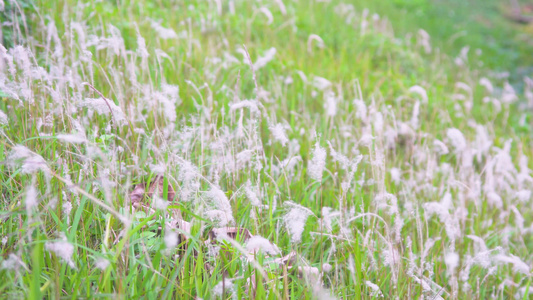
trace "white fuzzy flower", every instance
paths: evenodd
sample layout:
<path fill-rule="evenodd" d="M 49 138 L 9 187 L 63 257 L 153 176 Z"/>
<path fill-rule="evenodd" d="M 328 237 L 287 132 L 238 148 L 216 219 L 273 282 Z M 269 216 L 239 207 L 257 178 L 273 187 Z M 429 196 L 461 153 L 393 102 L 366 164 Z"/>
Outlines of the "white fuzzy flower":
<path fill-rule="evenodd" d="M 321 275 L 319 270 L 315 267 L 309 266 L 300 266 L 299 265 L 298 270 L 303 276 L 303 277 L 311 286 L 315 287 L 320 286 L 321 279 Z"/>
<path fill-rule="evenodd" d="M 33 210 L 33 208 L 37 206 L 38 202 L 38 196 L 36 188 L 32 185 L 28 188 L 28 189 L 26 193 L 25 203 L 28 214 Z"/>
<path fill-rule="evenodd" d="M 339 162 L 340 166 L 344 169 L 348 168 L 350 164 L 350 160 L 344 155 L 335 151 L 330 141 L 327 142 L 330 150 L 330 155 L 333 159 L 334 162 Z"/>
<path fill-rule="evenodd" d="M 502 102 L 506 104 L 511 103 L 517 100 L 518 98 L 514 89 L 507 81 L 504 85 L 504 87 L 501 98 Z"/>
<path fill-rule="evenodd" d="M 55 137 L 59 140 L 62 141 L 69 143 L 78 144 L 83 143 L 87 141 L 85 137 L 79 134 L 59 134 Z"/>
<path fill-rule="evenodd" d="M 492 207 L 500 208 L 503 206 L 503 202 L 501 197 L 495 192 L 491 191 L 489 191 L 486 196 L 487 200 L 487 203 Z"/>
<path fill-rule="evenodd" d="M 95 267 L 103 271 L 108 267 L 110 263 L 109 260 L 102 258 L 98 258 L 95 263 Z"/>
<path fill-rule="evenodd" d="M 212 292 L 215 296 L 223 296 L 223 293 L 232 293 L 234 289 L 234 285 L 230 279 L 225 278 L 225 279 L 213 287 Z"/>
<path fill-rule="evenodd" d="M 233 218 L 231 205 L 227 197 L 223 191 L 216 187 L 214 187 L 206 193 L 206 196 L 217 209 L 211 211 L 210 215 L 215 216 L 220 220 L 225 220 L 225 223 L 229 223 L 233 221 Z M 225 217 L 220 218 L 221 214 Z"/>
<path fill-rule="evenodd" d="M 159 23 L 152 21 L 151 24 L 151 26 L 156 32 L 160 38 L 165 40 L 168 39 L 173 39 L 178 37 L 176 33 L 173 29 L 166 28 L 160 25 Z"/>
<path fill-rule="evenodd" d="M 263 67 L 267 65 L 267 63 L 274 59 L 274 57 L 277 51 L 276 52 L 276 48 L 272 47 L 265 52 L 264 55 L 258 58 L 253 65 L 255 70 L 258 70 Z"/>
<path fill-rule="evenodd" d="M 370 297 L 377 297 L 382 298 L 383 296 L 383 295 L 378 285 L 375 284 L 369 281 L 365 281 L 365 283 L 372 291 Z"/>
<path fill-rule="evenodd" d="M 335 92 L 329 91 L 324 93 L 325 103 L 324 101 L 324 106 L 326 113 L 326 115 L 330 117 L 334 117 L 337 113 L 337 104 L 338 100 L 335 96 Z"/>
<path fill-rule="evenodd" d="M 5 113 L 1 110 L 0 111 L 0 125 L 7 125 L 9 123 L 9 119 Z"/>
<path fill-rule="evenodd" d="M 423 87 L 416 85 L 409 88 L 409 92 L 418 94 L 422 99 L 424 104 L 428 102 L 428 96 L 426 91 Z"/>
<path fill-rule="evenodd" d="M 45 249 L 50 252 L 54 253 L 70 266 L 71 268 L 75 268 L 75 264 L 72 260 L 72 256 L 74 252 L 74 246 L 67 241 L 65 236 L 63 234 L 62 237 L 60 241 L 54 242 L 47 242 L 45 245 Z"/>
<path fill-rule="evenodd" d="M 69 216 L 72 210 L 72 203 L 68 201 L 64 201 L 62 206 L 62 210 L 64 215 Z"/>
<path fill-rule="evenodd" d="M 230 112 L 231 112 L 245 108 L 249 108 L 252 113 L 260 113 L 257 101 L 253 100 L 243 100 L 238 102 L 237 102 L 230 105 Z"/>
<path fill-rule="evenodd" d="M 331 86 L 331 82 L 328 80 L 322 77 L 315 76 L 312 83 L 316 88 L 320 90 L 324 90 L 330 87 Z"/>
<path fill-rule="evenodd" d="M 167 249 L 171 249 L 175 248 L 178 244 L 179 240 L 178 235 L 178 233 L 172 230 L 167 230 L 165 234 L 164 239 L 165 245 Z"/>
<path fill-rule="evenodd" d="M 327 263 L 324 263 L 322 266 L 322 268 L 323 272 L 327 273 L 331 272 L 333 268 L 331 264 Z"/>
<path fill-rule="evenodd" d="M 289 207 L 289 211 L 283 218 L 286 227 L 291 237 L 291 242 L 296 243 L 301 242 L 302 233 L 303 233 L 305 225 L 307 218 L 313 213 L 308 209 L 295 203 L 288 201 L 283 204 Z"/>
<path fill-rule="evenodd" d="M 530 266 L 522 261 L 520 258 L 512 254 L 508 256 L 508 255 L 499 254 L 494 256 L 495 260 L 499 262 L 505 263 L 509 263 L 513 265 L 513 272 L 517 273 L 521 273 L 527 276 L 531 275 L 530 274 Z"/>
<path fill-rule="evenodd" d="M 489 94 L 492 94 L 494 90 L 494 88 L 490 80 L 484 77 L 479 80 L 479 84 L 485 87 L 485 88 Z"/>
<path fill-rule="evenodd" d="M 78 103 L 78 107 L 83 108 L 87 108 L 94 111 L 99 115 L 108 115 L 111 113 L 117 122 L 125 120 L 125 116 L 121 108 L 112 101 L 108 99 L 100 98 L 85 98 L 84 100 Z"/>
<path fill-rule="evenodd" d="M 270 129 L 275 140 L 280 142 L 283 145 L 281 146 L 286 146 L 286 145 L 289 141 L 289 140 L 285 132 L 285 130 L 282 124 L 280 123 L 276 123 L 278 124 L 272 125 L 271 124 Z"/>
<path fill-rule="evenodd" d="M 150 171 L 157 175 L 161 175 L 165 173 L 166 169 L 166 165 L 162 163 L 163 164 L 150 164 Z"/>
<path fill-rule="evenodd" d="M 139 34 L 141 33 L 137 33 L 137 53 L 141 58 L 145 59 L 149 57 L 149 55 L 148 51 L 146 47 L 146 43 L 144 38 Z"/>
<path fill-rule="evenodd" d="M 380 112 L 376 112 L 374 116 L 373 117 L 373 126 L 375 133 L 381 133 L 383 130 L 384 122 L 383 118 L 383 114 Z"/>
<path fill-rule="evenodd" d="M 533 193 L 529 190 L 526 190 L 525 189 L 518 191 L 516 194 L 516 196 L 520 202 L 524 203 L 528 201 L 531 197 L 531 193 Z"/>
<path fill-rule="evenodd" d="M 368 110 L 366 105 L 364 101 L 359 99 L 355 99 L 354 102 L 355 107 L 356 105 L 356 117 L 361 120 L 364 121 L 368 120 L 367 119 L 367 112 Z"/>
<path fill-rule="evenodd" d="M 157 195 L 154 195 L 153 200 L 153 204 L 154 208 L 161 210 L 166 210 L 169 204 L 169 202 L 163 199 Z"/>
<path fill-rule="evenodd" d="M 232 217 L 227 215 L 224 211 L 214 209 L 205 212 L 206 217 L 212 221 L 217 222 L 219 226 L 223 227 L 228 225 L 229 223 L 233 222 L 233 218 Z"/>
<path fill-rule="evenodd" d="M 437 139 L 433 141 L 433 144 L 434 150 L 437 155 L 445 155 L 449 153 L 449 150 L 447 146 L 441 141 Z"/>
<path fill-rule="evenodd" d="M 459 255 L 453 252 L 450 252 L 445 255 L 444 260 L 446 265 L 447 271 L 448 276 L 453 276 L 457 267 L 459 264 Z"/>
<path fill-rule="evenodd" d="M 457 153 L 459 153 L 466 149 L 467 145 L 467 143 L 461 131 L 455 128 L 450 128 L 448 129 L 447 130 L 447 136 L 451 145 L 452 145 L 456 152 Z"/>
<path fill-rule="evenodd" d="M 27 148 L 21 145 L 17 145 L 13 147 L 7 160 L 9 165 L 13 167 L 19 162 L 22 162 L 21 169 L 21 174 L 33 174 L 38 171 L 42 171 L 47 174 L 49 174 L 50 170 L 44 159 L 39 155 L 31 151 Z"/>
<path fill-rule="evenodd" d="M 325 168 L 326 162 L 326 158 L 327 154 L 325 149 L 321 147 L 318 141 L 317 141 L 313 150 L 312 155 L 312 160 L 308 164 L 308 173 L 311 178 L 317 181 L 322 181 L 323 173 Z"/>
<path fill-rule="evenodd" d="M 312 51 L 312 46 L 314 40 L 316 47 L 320 48 L 324 48 L 325 47 L 323 39 L 319 36 L 315 34 L 311 34 L 308 38 L 307 45 L 307 51 L 310 52 Z"/>
<path fill-rule="evenodd" d="M 256 188 L 254 187 L 253 187 L 250 180 L 248 180 L 245 185 L 244 190 L 244 192 L 246 196 L 252 205 L 256 207 L 261 207 L 262 204 L 261 201 L 254 190 Z"/>
<path fill-rule="evenodd" d="M 283 81 L 285 85 L 289 85 L 293 83 L 293 78 L 291 76 L 287 76 L 284 80 L 285 81 Z"/>
<path fill-rule="evenodd" d="M 363 134 L 363 135 L 359 141 L 359 145 L 365 147 L 370 147 L 374 138 L 371 134 Z"/>
<path fill-rule="evenodd" d="M 401 181 L 401 170 L 397 168 L 393 168 L 390 170 L 391 180 L 395 183 L 393 184 L 398 185 Z"/>
<path fill-rule="evenodd" d="M 432 49 L 430 41 L 430 35 L 424 30 L 423 29 L 419 29 L 417 33 L 417 44 L 421 46 L 424 50 L 426 54 L 428 54 L 432 52 Z"/>
<path fill-rule="evenodd" d="M 280 254 L 280 251 L 277 246 L 272 243 L 268 240 L 260 236 L 252 236 L 246 243 L 246 250 L 252 253 L 256 252 L 260 250 L 266 253 L 271 255 L 275 255 Z"/>
<path fill-rule="evenodd" d="M 0 266 L 0 269 L 7 270 L 13 270 L 17 271 L 21 265 L 25 268 L 27 268 L 23 261 L 16 255 L 12 253 L 10 253 L 7 259 L 3 260 Z"/>

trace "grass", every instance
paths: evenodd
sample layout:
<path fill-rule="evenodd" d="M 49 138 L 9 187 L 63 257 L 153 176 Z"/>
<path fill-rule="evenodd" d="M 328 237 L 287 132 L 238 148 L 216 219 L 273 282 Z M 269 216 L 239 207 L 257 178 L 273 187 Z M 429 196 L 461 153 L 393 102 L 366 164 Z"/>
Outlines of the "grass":
<path fill-rule="evenodd" d="M 425 0 L 415 1 L 393 0 L 395 1 L 376 1 L 361 4 L 362 7 L 394 13 L 386 14 L 394 25 L 395 31 L 403 34 L 408 32 L 415 33 L 420 27 L 428 32 L 432 41 L 442 52 L 456 57 L 464 47 L 469 47 L 469 52 L 477 58 L 475 63 L 479 66 L 501 72 L 510 71 L 510 81 L 516 85 L 520 85 L 524 77 L 531 73 L 532 59 L 528 52 L 532 45 L 530 37 L 531 33 L 531 26 L 512 22 L 506 15 L 511 12 L 510 1 L 479 1 L 475 0 L 465 1 L 429 1 Z M 531 1 L 518 1 L 524 6 L 531 5 Z"/>
<path fill-rule="evenodd" d="M 443 3 L 435 1 L 371 1 L 349 5 L 340 1 L 175 1 L 93 1 L 85 4 L 69 0 L 36 1 L 33 12 L 26 13 L 27 24 L 4 27 L 19 46 L 0 53 L 0 109 L 9 121 L 0 123 L 1 245 L 0 294 L 7 298 L 289 299 L 325 298 L 352 299 L 392 298 L 471 299 L 529 297 L 531 279 L 532 211 L 531 147 L 531 88 L 519 76 L 531 66 L 527 44 L 520 45 L 524 32 L 495 13 L 495 0 L 483 6 L 477 1 Z M 137 184 L 149 183 L 163 174 L 162 200 L 174 191 L 179 195 L 173 202 L 145 197 L 142 209 L 132 205 L 131 192 Z M 275 243 L 280 253 L 250 252 L 251 242 L 243 231 L 232 238 L 213 235 L 225 223 Z M 470 7 L 476 7 L 502 29 L 494 32 L 466 22 L 475 17 Z M 451 44 L 452 23 L 469 29 Z M 276 55 L 261 68 L 257 63 L 274 47 Z M 155 24 L 174 31 L 175 36 L 165 40 Z M 431 51 L 425 49 L 420 27 L 429 32 Z M 450 4 L 457 17 L 448 19 L 439 13 Z M 471 43 L 472 50 L 458 60 L 460 49 Z M 322 147 L 328 153 L 322 170 L 320 154 Z M 510 70 L 510 78 L 500 77 L 494 71 Z M 486 35 L 494 33 L 494 43 L 484 43 Z M 450 151 L 438 152 L 439 142 Z M 489 79 L 492 89 L 482 86 Z M 503 40 L 516 33 L 517 39 Z"/>

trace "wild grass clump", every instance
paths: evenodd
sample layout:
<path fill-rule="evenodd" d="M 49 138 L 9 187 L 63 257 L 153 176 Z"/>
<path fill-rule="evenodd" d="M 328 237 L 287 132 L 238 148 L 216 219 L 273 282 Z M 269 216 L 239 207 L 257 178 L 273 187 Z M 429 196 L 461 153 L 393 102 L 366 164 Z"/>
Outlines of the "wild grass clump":
<path fill-rule="evenodd" d="M 395 35 L 387 18 L 340 1 L 192 1 L 188 4 L 145 1 L 97 1 L 85 3 L 64 0 L 39 3 L 31 18 L 33 33 L 13 46 L 0 45 L 0 174 L 1 294 L 9 298 L 117 297 L 121 298 L 202 299 L 228 298 L 245 299 L 314 298 L 325 299 L 408 298 L 449 299 L 528 298 L 530 293 L 533 240 L 531 117 L 533 81 L 525 77 L 522 91 L 508 83 L 505 76 L 476 67 L 476 58 L 464 50 L 457 58 L 441 53 L 424 30 L 414 35 Z"/>

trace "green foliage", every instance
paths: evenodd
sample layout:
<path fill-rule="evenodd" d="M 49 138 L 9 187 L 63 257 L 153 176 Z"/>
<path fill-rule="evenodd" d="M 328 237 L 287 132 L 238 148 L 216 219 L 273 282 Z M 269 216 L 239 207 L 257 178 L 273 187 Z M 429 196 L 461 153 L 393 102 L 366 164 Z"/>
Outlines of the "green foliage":
<path fill-rule="evenodd" d="M 17 42 L 16 32 L 13 28 L 22 29 L 26 28 L 31 30 L 25 22 L 25 18 L 30 15 L 33 11 L 33 0 L 3 0 L 4 8 L 0 13 L 0 19 L 2 23 L 0 28 L 1 30 L 2 43 L 6 48 L 10 48 L 14 46 Z"/>
<path fill-rule="evenodd" d="M 228 278 L 238 299 L 306 299 L 325 296 L 298 271 L 298 267 L 313 267 L 320 271 L 322 287 L 343 300 L 377 298 L 367 281 L 378 285 L 385 298 L 413 299 L 428 295 L 409 272 L 410 260 L 422 265 L 421 255 L 427 255 L 422 276 L 432 277 L 450 297 L 487 299 L 506 279 L 518 283 L 499 290 L 502 298 L 514 297 L 522 286 L 528 292 L 532 278 L 514 271 L 511 265 L 492 270 L 474 266 L 467 281 L 473 290 L 456 290 L 443 258 L 451 249 L 445 223 L 424 214 L 423 204 L 440 201 L 440 194 L 450 191 L 455 201 L 475 187 L 459 191 L 458 179 L 439 173 L 427 181 L 425 170 L 434 166 L 418 163 L 424 158 L 413 152 L 433 149 L 435 139 L 445 140 L 447 128 L 459 128 L 469 140 L 476 140 L 476 124 L 488 126 L 494 147 L 503 148 L 507 140 L 514 139 L 512 152 L 532 156 L 531 113 L 525 110 L 525 97 L 517 87 L 518 103 L 504 104 L 501 111 L 483 101 L 500 95 L 506 79 L 491 78 L 497 91 L 493 95 L 477 82 L 492 71 L 532 64 L 527 45 L 520 45 L 515 29 L 495 13 L 495 0 L 482 7 L 479 1 L 366 1 L 353 3 L 353 14 L 360 18 L 368 6 L 367 25 L 349 16 L 349 6 L 338 8 L 342 1 L 283 1 L 286 12 L 274 1 L 191 1 L 60 1 L 37 1 L 37 14 L 30 14 L 30 2 L 18 1 L 31 22 L 14 26 L 31 28 L 33 58 L 48 72 L 68 73 L 61 82 L 29 79 L 22 69 L 8 79 L 28 84 L 29 97 L 18 99 L 0 90 L 0 109 L 10 120 L 0 127 L 0 212 L 1 262 L 6 262 L 13 253 L 25 263 L 15 270 L 0 269 L 0 294 L 10 298 L 82 298 L 217 299 L 216 288 Z M 467 235 L 483 236 L 490 250 L 507 242 L 513 253 L 531 263 L 532 236 L 519 230 L 510 216 L 485 202 L 460 203 L 468 215 L 461 224 L 464 235 L 454 246 L 463 264 L 475 251 Z M 217 184 L 230 202 L 236 226 L 266 238 L 279 247 L 282 255 L 257 254 L 252 258 L 243 255 L 241 235 L 234 241 L 214 241 L 208 233 L 218 224 L 202 214 L 204 193 Z M 166 167 L 162 199 L 167 199 L 170 184 L 179 193 L 183 187 L 183 160 L 195 165 L 203 176 L 194 200 L 176 202 L 164 209 L 147 208 L 133 211 L 129 196 L 135 184 L 152 182 L 157 166 Z M 414 136 L 400 137 L 394 149 L 385 149 L 383 139 L 372 139 L 368 148 L 359 145 L 363 129 L 374 126 L 358 117 L 354 99 L 360 99 L 373 109 L 380 109 L 390 128 L 412 122 L 415 103 L 421 104 Z M 334 162 L 330 156 L 321 182 L 309 179 L 308 166 L 316 142 L 323 147 L 331 146 L 353 159 L 357 153 L 366 156 L 355 173 L 353 189 L 342 186 L 348 172 L 342 162 Z M 399 210 L 407 216 L 407 198 L 412 212 L 400 231 L 402 240 L 392 242 L 402 256 L 397 268 L 385 263 L 382 255 L 398 217 L 376 204 L 376 195 L 384 191 L 399 195 Z M 88 82 L 125 111 L 127 122 L 121 123 L 106 115 L 75 107 L 80 98 L 100 98 L 79 81 Z M 52 172 L 25 174 L 7 158 L 16 145 L 23 145 L 44 158 Z M 312 211 L 305 225 L 301 243 L 294 243 L 285 227 L 286 201 L 293 201 Z M 262 169 L 250 165 L 236 172 L 217 171 L 214 166 L 222 163 L 221 151 L 233 159 L 249 148 L 262 149 L 252 156 Z M 157 99 L 143 106 L 145 89 L 159 92 L 164 84 L 179 85 L 179 100 L 174 108 L 167 108 Z M 165 236 L 178 212 L 192 226 L 175 248 L 167 249 Z M 336 116 L 327 116 L 326 93 L 311 84 L 316 77 L 325 77 L 332 83 L 331 89 L 339 99 Z M 252 74 L 241 46 L 245 45 L 254 63 L 271 47 L 276 49 L 275 59 Z M 406 187 L 395 182 L 389 170 L 392 165 L 401 169 L 404 178 L 434 186 L 440 193 L 429 193 L 417 185 Z M 64 241 L 74 246 L 71 265 L 45 246 L 50 241 L 60 241 L 64 233 Z M 293 153 L 272 138 L 271 124 L 283 123 L 288 139 L 299 142 Z M 261 93 L 260 119 L 247 109 L 237 112 L 230 110 L 235 100 L 254 99 Z M 119 31 L 126 49 L 102 49 L 98 43 L 82 48 L 81 43 L 100 36 L 107 42 L 117 41 L 113 28 Z M 322 235 L 325 206 L 352 217 L 334 222 L 328 235 Z M 435 161 L 447 165 L 458 176 L 464 171 L 460 156 L 451 151 Z M 203 140 L 206 136 L 215 140 L 243 129 L 243 139 L 227 142 L 222 149 Z M 259 189 L 264 210 L 254 206 L 243 191 L 248 182 Z M 274 175 L 275 167 L 293 155 L 302 159 L 293 175 L 283 169 Z M 433 51 L 426 53 L 414 36 L 420 27 L 430 34 Z M 472 21 L 481 11 L 503 30 L 495 32 Z M 166 40 L 157 35 L 152 22 L 174 30 L 180 37 Z M 84 143 L 66 143 L 58 137 L 64 133 L 80 134 L 81 130 L 87 135 Z M 33 211 L 26 206 L 28 190 L 35 185 L 39 201 Z M 472 48 L 464 65 L 453 63 L 461 49 L 469 44 Z M 295 252 L 299 265 L 279 264 L 279 257 Z M 485 175 L 486 156 L 481 158 L 468 171 Z M 4 45 L 8 48 L 20 41 L 4 29 Z M 8 0 L 2 17 L 13 18 L 18 12 Z M 427 91 L 428 103 L 409 89 L 419 85 Z M 144 39 L 149 57 L 140 58 L 139 37 Z M 472 96 L 472 108 L 455 99 L 460 95 Z M 236 62 L 223 66 L 213 63 L 230 55 Z M 85 28 L 84 40 L 73 28 L 70 20 Z M 528 221 L 533 213 L 524 203 L 521 212 Z M 469 94 L 457 87 L 462 82 L 473 88 Z M 176 121 L 169 123 L 166 112 L 176 112 Z M 429 238 L 440 238 L 427 250 L 425 243 Z M 54 40 L 54 33 L 61 41 L 62 56 Z M 56 34 L 42 26 L 54 22 Z M 309 38 L 317 34 L 324 44 Z M 520 88 L 516 77 L 510 81 Z M 333 270 L 321 272 L 329 264 Z"/>

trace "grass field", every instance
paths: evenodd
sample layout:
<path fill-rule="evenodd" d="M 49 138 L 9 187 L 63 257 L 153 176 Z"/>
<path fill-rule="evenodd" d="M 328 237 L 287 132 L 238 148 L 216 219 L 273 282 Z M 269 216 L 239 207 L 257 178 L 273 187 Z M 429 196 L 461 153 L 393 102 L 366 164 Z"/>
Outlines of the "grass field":
<path fill-rule="evenodd" d="M 497 1 L 411 1 L 219 0 L 205 1 L 121 0 L 83 1 L 62 0 L 33 2 L 0 0 L 0 6 L 9 22 L 3 22 L 0 71 L 0 299 L 118 298 L 129 299 L 489 299 L 530 299 L 533 260 L 532 137 L 533 82 L 532 27 L 512 23 L 503 16 L 505 5 Z"/>

